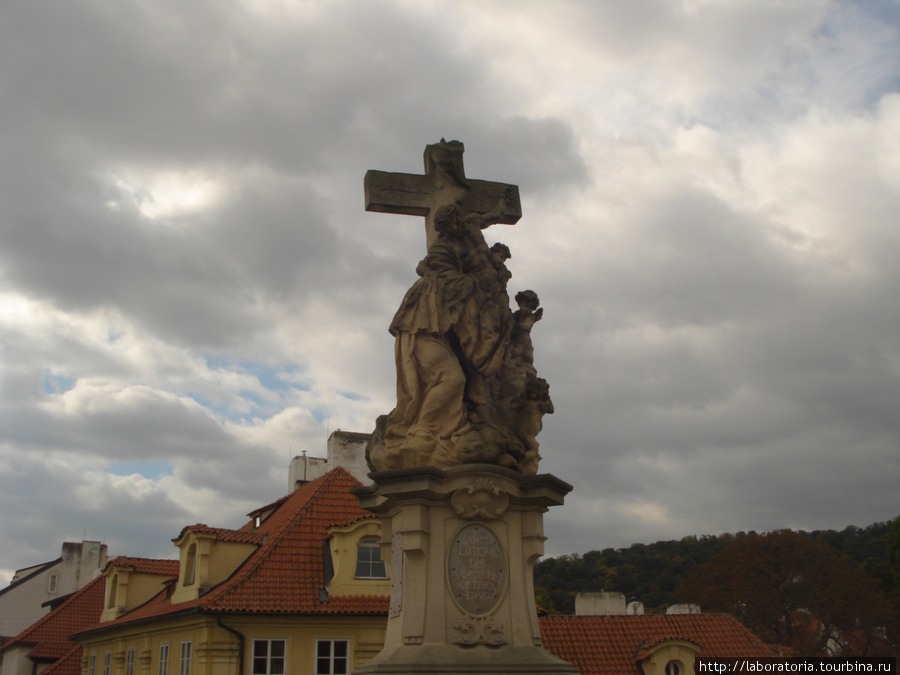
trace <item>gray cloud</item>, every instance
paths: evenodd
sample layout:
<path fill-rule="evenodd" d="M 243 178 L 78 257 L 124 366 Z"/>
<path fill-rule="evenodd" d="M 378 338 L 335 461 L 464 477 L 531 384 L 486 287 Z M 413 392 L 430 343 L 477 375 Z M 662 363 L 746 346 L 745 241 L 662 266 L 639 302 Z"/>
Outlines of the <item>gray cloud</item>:
<path fill-rule="evenodd" d="M 860 525 L 897 516 L 900 376 L 896 303 L 900 164 L 896 8 L 889 3 L 571 3 L 449 3 L 428 7 L 386 1 L 294 6 L 289 3 L 6 3 L 0 10 L 0 145 L 0 347 L 0 506 L 4 511 L 0 572 L 49 558 L 64 538 L 102 537 L 116 554 L 170 555 L 170 538 L 191 521 L 236 526 L 245 512 L 284 493 L 289 454 L 324 452 L 325 429 L 367 430 L 394 402 L 393 344 L 386 328 L 425 250 L 420 219 L 363 212 L 362 177 L 367 169 L 421 173 L 423 146 L 444 136 L 465 141 L 467 175 L 519 184 L 526 212 L 518 225 L 486 231 L 512 248 L 512 289 L 535 288 L 547 311 L 534 332 L 537 368 L 550 382 L 557 413 L 545 419 L 542 468 L 575 484 L 567 505 L 548 514 L 549 552 L 558 553 L 729 530 Z"/>

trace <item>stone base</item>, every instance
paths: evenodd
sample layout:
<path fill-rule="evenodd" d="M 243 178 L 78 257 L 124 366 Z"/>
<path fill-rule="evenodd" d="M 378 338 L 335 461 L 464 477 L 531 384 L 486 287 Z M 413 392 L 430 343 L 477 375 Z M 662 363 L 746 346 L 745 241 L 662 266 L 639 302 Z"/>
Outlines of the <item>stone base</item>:
<path fill-rule="evenodd" d="M 376 657 L 356 670 L 355 674 L 411 675 L 452 674 L 486 675 L 496 673 L 576 675 L 576 669 L 543 650 L 534 599 L 533 564 L 543 554 L 543 513 L 551 506 L 560 504 L 572 487 L 551 475 L 525 476 L 495 465 L 464 465 L 445 470 L 429 467 L 372 473 L 375 485 L 355 490 L 362 506 L 382 518 L 383 548 L 391 553 L 392 598 L 384 648 Z"/>

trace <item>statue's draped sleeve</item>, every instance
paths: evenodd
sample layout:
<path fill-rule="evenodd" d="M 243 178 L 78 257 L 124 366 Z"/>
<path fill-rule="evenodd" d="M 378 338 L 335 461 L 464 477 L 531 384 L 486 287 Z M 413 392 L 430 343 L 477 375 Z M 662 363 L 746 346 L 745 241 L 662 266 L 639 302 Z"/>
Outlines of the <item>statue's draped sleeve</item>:
<path fill-rule="evenodd" d="M 462 311 L 475 292 L 476 280 L 461 271 L 460 257 L 450 244 L 439 239 L 430 248 L 421 268 L 424 272 L 423 276 L 414 283 L 406 294 L 389 328 L 391 334 L 396 337 L 402 333 L 413 334 L 424 332 L 436 336 L 446 335 L 457 326 Z"/>

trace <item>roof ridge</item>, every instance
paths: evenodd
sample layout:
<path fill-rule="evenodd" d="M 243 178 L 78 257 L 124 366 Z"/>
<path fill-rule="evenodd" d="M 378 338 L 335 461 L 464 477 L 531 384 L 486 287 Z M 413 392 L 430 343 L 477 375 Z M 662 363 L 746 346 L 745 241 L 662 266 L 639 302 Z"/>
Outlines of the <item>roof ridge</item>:
<path fill-rule="evenodd" d="M 118 567 L 130 567 L 135 572 L 139 574 L 146 574 L 158 576 L 172 576 L 178 574 L 179 559 L 166 558 L 150 558 L 123 556 L 118 556 L 108 562 L 103 571 L 105 573 L 109 570 Z"/>
<path fill-rule="evenodd" d="M 109 560 L 108 565 L 117 561 L 127 560 L 132 561 L 140 561 L 153 562 L 168 561 L 175 560 L 171 558 L 151 558 L 147 557 L 131 556 L 121 555 L 113 558 Z"/>
<path fill-rule="evenodd" d="M 226 542 L 230 539 L 243 540 L 243 543 L 261 543 L 252 541 L 261 539 L 262 535 L 255 531 L 248 531 L 241 528 L 237 529 L 232 528 L 211 526 L 204 523 L 196 523 L 196 524 L 185 526 L 180 532 L 178 536 L 172 539 L 173 542 L 180 542 L 188 532 L 215 535 L 217 540 Z"/>

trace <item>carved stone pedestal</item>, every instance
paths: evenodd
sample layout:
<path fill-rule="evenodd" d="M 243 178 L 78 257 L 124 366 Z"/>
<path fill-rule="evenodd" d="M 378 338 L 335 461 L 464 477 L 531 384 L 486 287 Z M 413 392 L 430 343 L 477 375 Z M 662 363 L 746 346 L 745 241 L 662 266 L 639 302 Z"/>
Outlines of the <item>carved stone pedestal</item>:
<path fill-rule="evenodd" d="M 543 552 L 543 514 L 549 506 L 560 505 L 572 486 L 550 475 L 525 476 L 499 466 L 475 464 L 442 470 L 430 467 L 372 473 L 375 485 L 357 490 L 361 505 L 383 519 L 383 546 L 391 550 L 392 598 L 383 652 L 356 670 L 356 674 L 514 674 L 578 675 L 574 667 L 552 656 L 542 646 L 534 599 L 533 565 Z"/>

